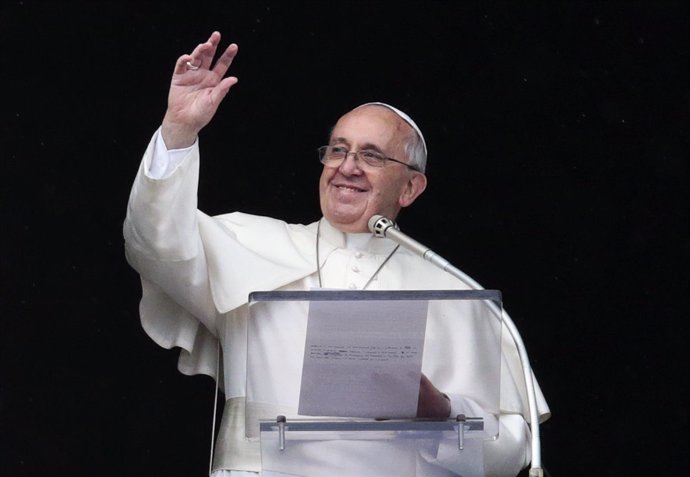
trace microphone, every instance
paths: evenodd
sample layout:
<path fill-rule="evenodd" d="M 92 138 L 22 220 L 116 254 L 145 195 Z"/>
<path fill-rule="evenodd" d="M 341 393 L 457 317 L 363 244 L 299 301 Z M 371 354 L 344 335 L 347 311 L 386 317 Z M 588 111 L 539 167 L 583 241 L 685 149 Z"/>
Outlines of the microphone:
<path fill-rule="evenodd" d="M 501 320 L 509 332 L 516 346 L 521 363 L 525 381 L 530 414 L 531 442 L 531 467 L 529 473 L 530 477 L 537 476 L 543 476 L 543 472 L 541 456 L 541 446 L 538 411 L 537 407 L 533 374 L 525 346 L 517 328 L 507 312 L 502 309 L 496 311 L 497 318 Z M 480 284 L 433 251 L 400 231 L 397 225 L 393 220 L 381 215 L 373 215 L 368 222 L 368 227 L 371 233 L 377 237 L 390 239 L 439 267 L 467 284 L 472 288 L 480 290 L 484 288 Z"/>
<path fill-rule="evenodd" d="M 368 227 L 371 233 L 380 238 L 387 238 L 392 240 L 449 273 L 467 283 L 473 288 L 482 289 L 482 287 L 472 279 L 454 266 L 448 261 L 427 247 L 400 231 L 395 221 L 382 215 L 373 215 L 368 222 Z"/>

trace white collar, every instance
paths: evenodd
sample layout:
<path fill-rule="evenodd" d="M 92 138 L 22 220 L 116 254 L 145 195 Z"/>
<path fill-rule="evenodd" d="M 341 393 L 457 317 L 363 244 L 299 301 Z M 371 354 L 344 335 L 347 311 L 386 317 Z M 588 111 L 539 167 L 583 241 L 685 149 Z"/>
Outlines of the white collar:
<path fill-rule="evenodd" d="M 329 243 L 332 247 L 376 254 L 382 254 L 387 255 L 395 248 L 396 243 L 389 239 L 377 237 L 370 233 L 345 233 L 340 231 L 330 224 L 327 219 L 322 218 L 320 231 L 322 240 Z"/>

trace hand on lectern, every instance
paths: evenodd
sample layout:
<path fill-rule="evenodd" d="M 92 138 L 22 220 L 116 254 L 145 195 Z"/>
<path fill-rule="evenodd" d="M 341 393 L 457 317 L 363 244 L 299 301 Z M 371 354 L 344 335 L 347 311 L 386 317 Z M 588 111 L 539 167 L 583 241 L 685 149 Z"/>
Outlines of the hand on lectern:
<path fill-rule="evenodd" d="M 423 418 L 444 419 L 450 417 L 451 408 L 450 399 L 435 387 L 431 381 L 423 374 L 421 376 L 417 413 L 417 418 Z"/>

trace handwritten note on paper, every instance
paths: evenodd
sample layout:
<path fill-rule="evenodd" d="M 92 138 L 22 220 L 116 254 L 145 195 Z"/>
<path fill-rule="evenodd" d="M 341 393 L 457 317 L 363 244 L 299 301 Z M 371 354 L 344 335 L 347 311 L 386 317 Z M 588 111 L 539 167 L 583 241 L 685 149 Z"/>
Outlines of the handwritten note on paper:
<path fill-rule="evenodd" d="M 359 301 L 315 301 L 310 303 L 298 413 L 302 415 L 383 418 L 415 417 L 419 390 L 428 301 L 363 300 Z"/>

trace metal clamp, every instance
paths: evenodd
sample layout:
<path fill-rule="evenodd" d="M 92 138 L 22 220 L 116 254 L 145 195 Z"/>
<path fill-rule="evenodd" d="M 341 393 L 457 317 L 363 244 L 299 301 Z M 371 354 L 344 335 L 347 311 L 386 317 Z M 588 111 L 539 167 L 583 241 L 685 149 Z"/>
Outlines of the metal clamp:
<path fill-rule="evenodd" d="M 460 414 L 456 416 L 456 421 L 458 424 L 458 447 L 459 451 L 464 451 L 464 430 L 465 424 L 467 420 L 466 416 L 464 414 Z"/>
<path fill-rule="evenodd" d="M 283 415 L 278 415 L 276 420 L 278 427 L 279 448 L 280 452 L 285 450 L 285 437 L 286 417 Z"/>

